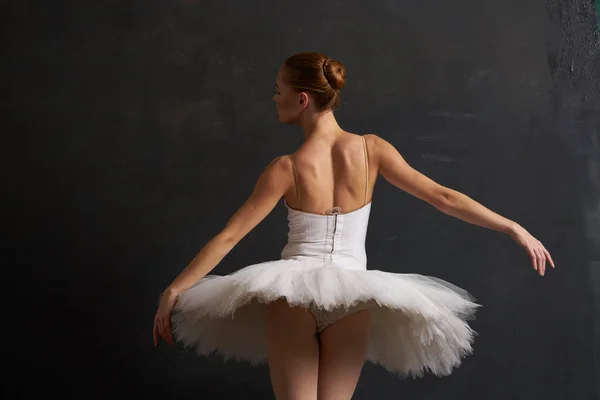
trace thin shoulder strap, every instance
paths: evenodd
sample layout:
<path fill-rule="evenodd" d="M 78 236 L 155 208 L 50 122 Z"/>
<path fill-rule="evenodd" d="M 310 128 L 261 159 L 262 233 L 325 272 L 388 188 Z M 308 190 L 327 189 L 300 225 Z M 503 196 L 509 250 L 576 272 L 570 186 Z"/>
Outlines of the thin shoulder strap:
<path fill-rule="evenodd" d="M 299 204 L 297 208 L 301 208 L 301 201 L 300 190 L 299 179 L 295 162 L 294 161 L 292 154 L 289 154 L 289 158 L 291 162 L 294 176 L 295 188 L 296 189 L 297 199 Z"/>
<path fill-rule="evenodd" d="M 366 143 L 366 141 L 363 135 L 361 135 L 361 136 L 363 143 L 364 152 L 365 164 L 366 173 L 365 190 L 364 203 L 366 206 L 368 194 L 369 178 L 369 164 L 368 151 Z"/>

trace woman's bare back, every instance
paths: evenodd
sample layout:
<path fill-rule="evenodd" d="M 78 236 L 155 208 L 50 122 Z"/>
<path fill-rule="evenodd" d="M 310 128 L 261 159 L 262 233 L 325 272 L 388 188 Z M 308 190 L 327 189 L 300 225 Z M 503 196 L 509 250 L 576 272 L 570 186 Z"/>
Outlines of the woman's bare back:
<path fill-rule="evenodd" d="M 377 176 L 377 169 L 369 155 L 370 140 L 368 135 L 363 136 L 347 132 L 343 132 L 332 138 L 315 138 L 306 142 L 294 153 L 288 157 L 292 167 L 295 184 L 285 196 L 285 201 L 290 208 L 310 213 L 323 214 L 334 207 L 339 207 L 342 214 L 354 211 L 362 207 L 371 201 L 373 189 Z"/>

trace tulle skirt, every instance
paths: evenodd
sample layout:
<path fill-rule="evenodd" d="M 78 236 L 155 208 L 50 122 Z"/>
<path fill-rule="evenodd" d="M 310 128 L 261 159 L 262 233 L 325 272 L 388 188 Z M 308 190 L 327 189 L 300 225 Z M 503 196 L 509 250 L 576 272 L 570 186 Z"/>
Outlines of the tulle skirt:
<path fill-rule="evenodd" d="M 354 307 L 361 302 L 370 303 L 371 331 L 366 359 L 397 375 L 419 377 L 428 372 L 441 376 L 449 375 L 455 367 L 459 366 L 463 357 L 473 352 L 472 343 L 477 334 L 466 321 L 474 319 L 475 310 L 480 306 L 468 292 L 441 279 L 415 274 L 398 274 L 378 270 L 348 269 L 332 260 L 327 262 L 299 257 L 250 265 L 226 276 L 208 275 L 178 297 L 172 320 L 174 336 L 187 347 L 192 347 L 201 355 L 219 354 L 226 360 L 246 361 L 253 365 L 266 362 L 266 347 L 263 315 L 265 304 L 284 297 L 290 305 L 329 310 Z"/>

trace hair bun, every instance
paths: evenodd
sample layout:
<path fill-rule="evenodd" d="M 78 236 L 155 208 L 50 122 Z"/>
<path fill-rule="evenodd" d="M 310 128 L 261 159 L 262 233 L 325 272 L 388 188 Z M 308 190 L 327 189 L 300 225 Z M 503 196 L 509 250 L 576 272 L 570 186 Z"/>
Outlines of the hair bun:
<path fill-rule="evenodd" d="M 305 52 L 301 53 L 297 53 L 286 59 L 283 66 L 285 75 L 281 78 L 297 93 L 306 92 L 311 95 L 315 106 L 315 110 L 321 111 L 338 109 L 340 102 L 340 89 L 344 87 L 346 83 L 346 70 L 341 62 L 331 59 L 322 53 L 316 52 Z"/>
<path fill-rule="evenodd" d="M 345 67 L 341 63 L 337 61 L 332 59 L 326 58 L 323 64 L 323 70 L 325 77 L 330 85 L 336 90 L 339 90 L 345 86 L 346 80 L 346 72 Z"/>

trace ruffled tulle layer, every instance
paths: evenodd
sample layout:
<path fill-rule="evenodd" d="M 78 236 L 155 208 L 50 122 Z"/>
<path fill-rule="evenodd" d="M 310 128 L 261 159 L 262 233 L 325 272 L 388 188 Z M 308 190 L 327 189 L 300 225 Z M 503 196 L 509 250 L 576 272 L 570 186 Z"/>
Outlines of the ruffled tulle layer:
<path fill-rule="evenodd" d="M 341 306 L 350 307 L 360 302 L 373 300 L 372 323 L 367 359 L 398 375 L 420 377 L 427 371 L 439 376 L 449 375 L 454 367 L 459 366 L 463 357 L 472 353 L 472 343 L 477 333 L 465 322 L 474 318 L 475 311 L 480 306 L 468 292 L 441 279 L 415 274 L 398 274 L 378 270 L 346 269 L 334 262 L 312 262 L 305 259 L 284 259 L 251 265 L 225 276 L 208 275 L 178 297 L 172 321 L 175 337 L 185 345 L 194 347 L 199 354 L 208 355 L 215 352 L 227 359 L 249 362 L 254 365 L 266 362 L 266 345 L 263 332 L 263 313 L 265 304 L 283 297 L 292 305 L 308 307 L 314 305 L 327 310 Z"/>

